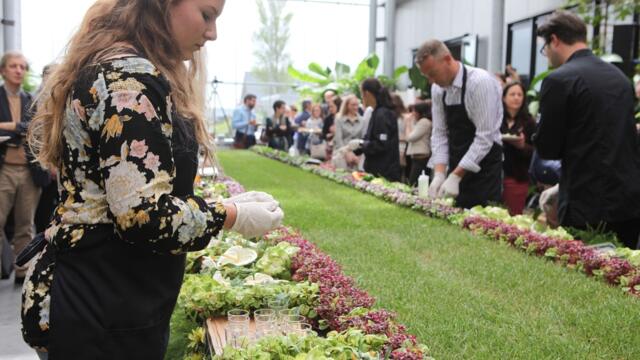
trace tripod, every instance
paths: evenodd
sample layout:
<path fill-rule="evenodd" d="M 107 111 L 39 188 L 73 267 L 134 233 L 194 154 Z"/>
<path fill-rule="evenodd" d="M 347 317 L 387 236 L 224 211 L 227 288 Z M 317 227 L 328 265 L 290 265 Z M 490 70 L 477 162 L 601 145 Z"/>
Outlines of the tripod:
<path fill-rule="evenodd" d="M 211 82 L 212 89 L 210 94 L 208 103 L 212 104 L 212 116 L 214 127 L 213 132 L 214 136 L 218 135 L 216 131 L 217 116 L 217 110 L 218 104 L 221 110 L 223 118 L 226 125 L 227 131 L 225 135 L 231 136 L 231 126 L 228 117 L 222 104 L 222 102 L 217 90 L 217 85 L 224 82 L 217 80 L 217 77 L 215 77 Z"/>

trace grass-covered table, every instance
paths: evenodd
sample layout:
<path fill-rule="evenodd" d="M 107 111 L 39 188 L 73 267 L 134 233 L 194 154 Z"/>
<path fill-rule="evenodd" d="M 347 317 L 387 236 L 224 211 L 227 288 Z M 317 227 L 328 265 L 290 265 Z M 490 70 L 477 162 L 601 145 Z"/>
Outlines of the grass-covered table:
<path fill-rule="evenodd" d="M 509 358 L 528 359 L 556 358 L 561 359 L 640 359 L 640 313 L 638 300 L 612 288 L 538 258 L 531 257 L 464 231 L 457 227 L 384 202 L 306 172 L 248 152 L 235 151 L 219 153 L 224 170 L 250 190 L 268 191 L 279 200 L 286 214 L 285 222 L 296 228 L 341 264 L 347 273 L 359 280 L 360 286 L 379 299 L 379 305 L 398 312 L 400 320 L 409 326 L 409 331 L 429 345 L 435 359 L 455 359 L 466 358 L 499 359 Z"/>

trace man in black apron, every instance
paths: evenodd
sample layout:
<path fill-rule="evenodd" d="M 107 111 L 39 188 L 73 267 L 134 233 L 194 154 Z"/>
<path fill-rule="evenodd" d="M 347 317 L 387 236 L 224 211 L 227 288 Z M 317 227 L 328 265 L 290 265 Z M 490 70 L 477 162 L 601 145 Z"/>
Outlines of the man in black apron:
<path fill-rule="evenodd" d="M 428 190 L 431 198 L 454 197 L 458 206 L 465 208 L 501 201 L 502 187 L 502 153 L 500 129 L 503 113 L 500 85 L 491 74 L 483 70 L 466 66 L 455 60 L 446 45 L 437 40 L 429 40 L 422 45 L 416 56 L 416 64 L 432 84 L 433 114 L 432 156 L 431 163 L 434 168 L 434 178 Z M 459 99 L 457 102 L 453 93 L 447 96 L 447 92 L 458 92 L 459 88 Z"/>

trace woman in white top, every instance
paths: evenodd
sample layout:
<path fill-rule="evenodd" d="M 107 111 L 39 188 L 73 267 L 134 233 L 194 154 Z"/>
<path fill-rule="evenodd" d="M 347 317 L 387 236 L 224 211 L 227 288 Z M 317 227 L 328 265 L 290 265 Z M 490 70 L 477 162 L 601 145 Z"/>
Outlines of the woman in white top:
<path fill-rule="evenodd" d="M 334 157 L 333 161 L 336 167 L 353 169 L 357 169 L 360 162 L 360 158 L 354 154 L 352 149 L 349 149 L 347 145 L 351 140 L 364 138 L 368 125 L 358 113 L 359 105 L 359 99 L 354 95 L 349 95 L 344 98 L 339 112 L 336 117 L 335 125 L 334 148 Z"/>
<path fill-rule="evenodd" d="M 409 176 L 409 184 L 416 187 L 418 178 L 422 172 L 427 170 L 427 163 L 431 154 L 431 147 L 430 141 L 432 128 L 431 113 L 431 101 L 427 101 L 418 103 L 413 106 L 412 112 L 414 121 L 406 121 L 406 139 L 408 143 L 407 152 L 407 156 L 411 156 L 411 168 Z"/>
<path fill-rule="evenodd" d="M 305 127 L 309 132 L 309 137 L 306 145 L 308 152 L 312 146 L 320 145 L 323 141 L 321 137 L 323 125 L 324 124 L 322 116 L 322 109 L 320 104 L 313 104 L 311 111 L 311 116 L 306 122 Z"/>

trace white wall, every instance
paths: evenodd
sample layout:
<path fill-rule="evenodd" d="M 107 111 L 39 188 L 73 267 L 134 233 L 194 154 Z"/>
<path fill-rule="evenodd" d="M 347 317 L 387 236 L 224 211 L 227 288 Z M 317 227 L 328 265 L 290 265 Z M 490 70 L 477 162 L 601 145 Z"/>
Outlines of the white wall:
<path fill-rule="evenodd" d="M 412 50 L 416 48 L 425 40 L 431 38 L 437 38 L 443 41 L 458 37 L 466 33 L 475 34 L 479 36 L 477 66 L 498 72 L 504 65 L 506 48 L 507 24 L 557 9 L 565 4 L 565 0 L 406 0 L 398 3 L 396 19 L 395 54 L 396 66 L 404 65 L 411 66 Z M 502 40 L 492 37 L 492 27 L 496 21 L 500 22 L 503 30 Z M 493 19 L 493 8 L 498 5 L 504 1 L 504 19 Z"/>
<path fill-rule="evenodd" d="M 565 0 L 505 0 L 505 25 L 543 13 L 552 11 L 562 7 L 567 4 Z"/>
<path fill-rule="evenodd" d="M 410 66 L 412 49 L 416 48 L 424 41 L 430 38 L 435 38 L 447 40 L 461 36 L 467 33 L 478 34 L 480 38 L 479 51 L 479 63 L 486 66 L 487 43 L 491 28 L 491 6 L 492 0 L 409 0 L 401 4 L 397 10 L 395 56 L 396 66 L 405 65 Z"/>

